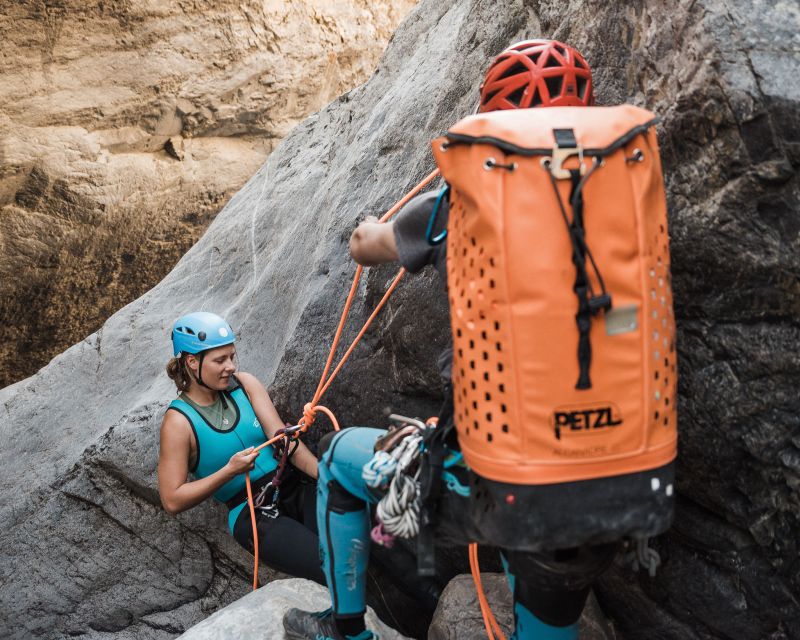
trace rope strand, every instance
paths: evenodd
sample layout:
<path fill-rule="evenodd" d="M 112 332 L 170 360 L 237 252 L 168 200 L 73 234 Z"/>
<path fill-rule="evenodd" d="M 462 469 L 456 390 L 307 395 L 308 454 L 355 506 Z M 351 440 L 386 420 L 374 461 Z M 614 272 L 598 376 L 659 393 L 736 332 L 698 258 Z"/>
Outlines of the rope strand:
<path fill-rule="evenodd" d="M 319 404 L 319 400 L 329 387 L 375 318 L 386 303 L 404 275 L 406 270 L 401 269 L 395 277 L 380 302 L 343 356 L 333 372 L 328 377 L 343 331 L 348 316 L 357 291 L 359 282 L 364 269 L 360 264 L 356 270 L 329 352 L 320 380 L 311 402 L 304 406 L 303 416 L 297 425 L 299 429 L 290 434 L 282 433 L 255 448 L 255 451 L 259 451 L 283 438 L 287 447 L 314 423 L 317 412 L 321 410 L 330 420 L 336 432 L 340 430 L 339 423 L 331 410 Z M 251 518 L 254 552 L 253 590 L 258 589 L 258 536 L 249 470 L 245 474 L 248 502 Z M 429 174 L 380 218 L 380 222 L 385 222 L 398 212 L 408 201 L 416 195 L 440 174 L 438 167 Z"/>

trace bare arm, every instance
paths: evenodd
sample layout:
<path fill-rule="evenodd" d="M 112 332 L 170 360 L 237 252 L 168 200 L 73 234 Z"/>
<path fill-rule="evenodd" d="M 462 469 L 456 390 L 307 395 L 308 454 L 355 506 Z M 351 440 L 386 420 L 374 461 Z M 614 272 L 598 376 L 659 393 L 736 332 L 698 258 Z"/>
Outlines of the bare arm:
<path fill-rule="evenodd" d="M 268 439 L 271 439 L 284 424 L 277 412 L 266 390 L 257 378 L 248 373 L 238 372 L 237 376 L 245 389 L 258 419 Z M 313 478 L 318 478 L 317 459 L 305 445 L 302 441 L 298 441 L 297 449 L 291 459 L 292 464 L 297 468 Z"/>
<path fill-rule="evenodd" d="M 252 449 L 234 454 L 226 465 L 214 473 L 204 478 L 192 481 L 188 480 L 189 464 L 192 448 L 192 438 L 191 429 L 186 418 L 176 411 L 167 411 L 161 425 L 158 473 L 159 492 L 163 508 L 173 515 L 193 507 L 207 499 L 224 484 L 240 473 L 253 468 L 253 462 L 259 453 L 251 453 Z"/>
<path fill-rule="evenodd" d="M 397 246 L 394 234 L 393 222 L 379 223 L 375 217 L 368 217 L 353 232 L 350 239 L 350 251 L 353 258 L 360 264 L 364 266 L 374 266 L 380 264 L 397 261 L 399 257 Z"/>

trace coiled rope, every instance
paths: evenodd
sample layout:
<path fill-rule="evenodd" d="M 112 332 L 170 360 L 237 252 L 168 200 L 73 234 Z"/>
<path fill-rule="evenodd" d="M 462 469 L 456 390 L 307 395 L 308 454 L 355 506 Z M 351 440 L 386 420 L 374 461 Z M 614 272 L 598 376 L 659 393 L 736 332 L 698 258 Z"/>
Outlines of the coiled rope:
<path fill-rule="evenodd" d="M 376 514 L 384 532 L 390 535 L 403 538 L 412 538 L 419 533 L 419 521 L 420 505 L 418 477 L 419 473 L 419 466 L 412 476 L 408 472 L 410 467 L 418 461 L 422 440 L 421 433 L 407 435 L 394 449 L 390 455 L 392 465 L 388 460 L 383 465 L 382 473 L 376 474 L 376 479 L 381 481 L 380 486 L 385 486 L 388 478 L 388 490 L 376 506 Z M 372 469 L 365 468 L 361 475 L 371 475 Z"/>

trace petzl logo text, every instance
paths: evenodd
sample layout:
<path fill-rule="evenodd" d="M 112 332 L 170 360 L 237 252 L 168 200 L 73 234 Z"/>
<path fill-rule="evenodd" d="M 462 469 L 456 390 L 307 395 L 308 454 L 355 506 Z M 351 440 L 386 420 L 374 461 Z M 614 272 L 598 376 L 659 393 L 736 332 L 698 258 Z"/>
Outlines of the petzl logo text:
<path fill-rule="evenodd" d="M 559 440 L 568 435 L 599 433 L 603 430 L 621 425 L 623 421 L 619 409 L 614 405 L 610 403 L 606 405 L 585 407 L 560 407 L 555 410 L 553 416 L 553 422 L 555 437 Z"/>

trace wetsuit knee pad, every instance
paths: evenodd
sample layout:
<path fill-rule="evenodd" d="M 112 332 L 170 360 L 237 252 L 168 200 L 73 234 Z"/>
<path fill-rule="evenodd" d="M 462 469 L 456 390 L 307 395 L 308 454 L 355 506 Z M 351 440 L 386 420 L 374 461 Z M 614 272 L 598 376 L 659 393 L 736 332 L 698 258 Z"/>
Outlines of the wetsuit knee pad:
<path fill-rule="evenodd" d="M 503 551 L 503 556 L 507 571 L 510 575 L 515 601 L 544 623 L 558 627 L 565 627 L 577 623 L 587 600 L 593 582 L 612 562 L 619 543 L 601 545 L 589 545 L 582 547 L 546 552 Z"/>
<path fill-rule="evenodd" d="M 521 606 L 540 621 L 548 625 L 556 627 L 566 627 L 576 624 L 579 620 L 590 591 L 589 587 L 574 591 L 559 589 L 550 590 L 542 589 L 528 583 L 524 580 L 517 579 L 514 592 L 515 606 Z"/>
<path fill-rule="evenodd" d="M 328 492 L 327 499 L 327 509 L 338 514 L 342 514 L 361 511 L 367 508 L 366 502 L 350 493 L 335 479 L 330 479 L 327 483 Z"/>

